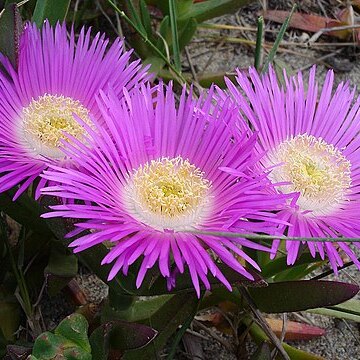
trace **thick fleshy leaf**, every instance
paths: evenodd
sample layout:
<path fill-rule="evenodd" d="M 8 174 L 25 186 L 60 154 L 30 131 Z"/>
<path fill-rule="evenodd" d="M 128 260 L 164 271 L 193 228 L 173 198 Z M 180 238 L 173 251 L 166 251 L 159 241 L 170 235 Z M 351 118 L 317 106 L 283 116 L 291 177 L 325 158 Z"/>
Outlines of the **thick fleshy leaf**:
<path fill-rule="evenodd" d="M 81 315 L 76 313 L 69 316 L 62 321 L 58 326 L 55 331 L 55 335 L 60 335 L 66 338 L 72 342 L 86 351 L 90 352 L 91 350 L 88 338 L 87 336 L 88 324 L 85 318 Z"/>
<path fill-rule="evenodd" d="M 252 0 L 209 0 L 201 2 L 200 1 L 184 0 L 177 0 L 177 4 L 178 16 L 179 20 L 185 20 L 193 18 L 200 22 L 216 17 L 221 16 L 225 14 L 232 14 L 240 8 L 252 2 Z M 164 15 L 169 15 L 169 8 L 168 1 L 146 0 L 148 4 L 158 7 Z"/>
<path fill-rule="evenodd" d="M 111 265 L 100 265 L 102 260 L 108 254 L 108 249 L 102 244 L 95 247 L 92 247 L 76 255 L 85 266 L 93 270 L 96 275 L 103 281 L 108 284 L 110 288 L 112 288 L 114 292 L 121 294 L 135 295 L 136 288 L 135 285 L 136 274 L 134 274 L 130 271 L 127 277 L 120 274 L 111 281 L 106 280 L 111 269 Z M 46 223 L 58 239 L 61 240 L 64 246 L 67 246 L 75 239 L 71 238 L 66 238 L 65 235 L 73 229 L 73 225 L 70 220 L 58 219 L 46 219 Z M 43 198 L 43 205 L 49 206 L 50 205 L 54 205 L 54 200 L 49 197 Z"/>
<path fill-rule="evenodd" d="M 172 37 L 172 45 L 174 64 L 175 68 L 179 71 L 181 71 L 181 66 L 180 53 L 179 44 L 178 27 L 177 18 L 178 18 L 177 14 L 177 10 L 176 1 L 174 0 L 169 0 L 169 7 L 170 25 Z"/>
<path fill-rule="evenodd" d="M 231 80 L 232 82 L 235 78 L 235 76 L 231 74 L 228 74 L 224 72 L 214 72 L 212 73 L 205 73 L 198 76 L 198 80 L 200 85 L 203 87 L 208 88 L 214 84 L 215 84 L 221 88 L 225 88 L 226 86 L 224 79 L 225 76 Z"/>
<path fill-rule="evenodd" d="M 36 358 L 44 360 L 57 359 L 66 359 L 71 360 L 75 359 L 80 360 L 92 360 L 90 343 L 87 336 L 88 324 L 85 318 L 81 315 L 75 313 L 65 318 L 58 326 L 55 330 L 55 334 L 48 332 L 42 333 L 36 340 L 33 349 L 32 355 Z"/>
<path fill-rule="evenodd" d="M 93 331 L 89 339 L 91 347 L 91 352 L 93 359 L 98 360 L 104 360 L 108 359 L 109 352 L 110 348 L 109 341 L 109 334 L 112 328 L 111 322 L 104 324 L 99 327 Z"/>
<path fill-rule="evenodd" d="M 154 38 L 151 25 L 151 20 L 149 11 L 144 0 L 140 0 L 139 2 L 139 6 L 141 22 L 148 37 L 152 42 Z"/>
<path fill-rule="evenodd" d="M 20 309 L 19 304 L 16 299 L 15 296 L 9 293 L 5 289 L 0 289 L 0 329 L 5 339 L 9 341 L 14 341 L 15 337 L 14 333 L 17 331 L 20 324 Z"/>
<path fill-rule="evenodd" d="M 342 319 L 346 319 L 360 323 L 360 300 L 355 299 L 351 299 L 341 304 L 332 306 L 331 307 L 312 309 L 308 312 L 324 315 L 330 316 Z"/>
<path fill-rule="evenodd" d="M 157 311 L 147 320 L 148 324 L 159 332 L 156 338 L 150 344 L 139 350 L 133 350 L 125 352 L 123 359 L 126 360 L 140 360 L 157 359 L 157 352 L 161 350 L 169 338 L 177 329 L 181 325 L 188 320 L 190 314 L 195 312 L 198 304 L 198 300 L 195 295 L 185 294 L 179 294 L 172 297 Z"/>
<path fill-rule="evenodd" d="M 44 274 L 47 280 L 48 292 L 51 296 L 56 294 L 77 274 L 78 268 L 78 262 L 76 256 L 66 252 L 65 248 L 53 247 L 51 250 L 51 252 L 48 264 L 44 270 Z"/>
<path fill-rule="evenodd" d="M 145 322 L 149 318 L 153 316 L 161 307 L 173 297 L 173 295 L 163 295 L 161 296 L 155 296 L 147 297 L 146 300 L 142 299 L 137 299 L 133 302 L 129 308 L 121 310 L 114 308 L 109 302 L 105 304 L 102 310 L 101 317 L 103 324 L 112 320 L 123 320 L 131 322 Z"/>
<path fill-rule="evenodd" d="M 107 359 L 108 357 L 109 350 L 112 349 L 122 353 L 126 350 L 142 348 L 151 342 L 157 336 L 157 331 L 146 325 L 116 320 L 108 322 L 95 329 L 90 337 L 90 341 L 92 349 L 92 355 L 94 359 Z"/>
<path fill-rule="evenodd" d="M 181 16 L 189 11 L 193 5 L 193 0 L 178 0 L 176 1 L 177 5 L 177 9 L 179 16 Z M 168 15 L 169 13 L 169 2 L 167 1 L 150 0 L 146 0 L 146 3 L 150 5 L 155 6 L 159 9 L 160 9 L 162 13 Z"/>
<path fill-rule="evenodd" d="M 186 270 L 183 274 L 179 274 L 176 278 L 176 285 L 174 289 L 169 292 L 166 285 L 166 281 L 163 277 L 159 277 L 155 282 L 148 278 L 148 285 L 144 280 L 144 285 L 139 290 L 139 294 L 144 295 L 159 295 L 171 293 L 189 292 L 194 292 L 194 288 L 189 272 Z M 266 286 L 266 281 L 255 271 L 248 269 L 246 270 L 254 276 L 254 280 L 250 280 L 246 278 L 230 268 L 222 264 L 216 264 L 220 270 L 228 280 L 230 284 L 235 285 L 240 285 L 247 286 L 251 287 Z M 209 273 L 208 278 L 211 285 L 212 289 L 219 287 L 223 287 L 222 283 L 218 279 L 213 277 Z M 202 287 L 203 291 L 206 288 Z"/>
<path fill-rule="evenodd" d="M 18 51 L 19 43 L 19 39 L 22 29 L 22 24 L 21 17 L 18 10 L 16 3 L 11 3 L 6 5 L 3 13 L 0 19 L 0 53 L 7 57 L 15 69 L 17 68 Z"/>
<path fill-rule="evenodd" d="M 12 302 L 0 302 L 0 328 L 3 332 L 4 336 L 7 340 L 14 340 L 15 336 L 15 332 L 17 331 L 20 324 L 20 313 L 19 304 Z"/>
<path fill-rule="evenodd" d="M 225 288 L 217 288 L 212 290 L 211 289 L 211 293 L 206 295 L 201 301 L 200 305 L 200 309 L 203 309 L 215 306 L 223 302 L 227 302 L 228 303 L 230 302 L 236 306 L 236 308 L 243 307 L 243 300 L 239 291 L 237 288 L 234 288 L 232 292 L 230 292 Z"/>
<path fill-rule="evenodd" d="M 200 22 L 227 14 L 232 14 L 240 8 L 250 3 L 252 0 L 209 0 L 204 2 L 194 3 L 190 9 L 182 14 L 181 19 L 188 18 L 195 18 L 199 22 Z"/>
<path fill-rule="evenodd" d="M 0 209 L 10 216 L 10 217 L 26 227 L 26 228 L 31 229 L 37 233 L 47 235 L 51 237 L 53 235 L 49 227 L 44 219 L 40 218 L 40 216 L 45 210 L 34 200 L 25 193 L 24 193 L 14 202 L 12 199 L 18 189 L 12 187 L 12 189 L 0 194 Z"/>
<path fill-rule="evenodd" d="M 291 281 L 272 283 L 263 288 L 248 288 L 249 291 L 258 308 L 262 311 L 272 313 L 300 311 L 315 308 L 336 305 L 350 299 L 357 294 L 359 290 L 359 286 L 335 281 Z"/>
<path fill-rule="evenodd" d="M 283 346 L 285 350 L 288 354 L 291 360 L 326 360 L 324 357 L 298 349 L 291 346 L 285 343 L 283 343 Z"/>
<path fill-rule="evenodd" d="M 306 265 L 310 266 L 315 263 L 322 263 L 320 256 L 315 258 L 309 253 L 302 253 L 297 260 L 295 265 L 291 266 L 287 265 L 287 256 L 282 256 L 273 260 L 269 262 L 265 265 L 261 267 L 262 271 L 261 273 L 264 278 L 267 279 L 280 274 L 286 272 L 295 267 Z M 291 280 L 289 279 L 283 279 L 286 280 Z"/>
<path fill-rule="evenodd" d="M 38 25 L 36 26 L 41 27 L 46 19 L 48 19 L 51 25 L 55 25 L 59 21 L 61 22 L 65 20 L 69 7 L 71 0 L 37 0 L 33 16 L 33 21 Z"/>
<path fill-rule="evenodd" d="M 194 35 L 197 28 L 197 22 L 195 19 L 191 18 L 179 23 L 179 46 L 180 50 L 184 49 L 186 45 L 188 45 Z"/>
<path fill-rule="evenodd" d="M 59 354 L 61 348 L 64 341 L 65 340 L 49 332 L 45 332 L 38 337 L 35 342 L 32 355 L 38 358 L 45 359 L 52 359 Z"/>
<path fill-rule="evenodd" d="M 317 263 L 309 264 L 296 264 L 290 267 L 282 272 L 278 274 L 273 277 L 273 282 L 288 281 L 300 280 L 304 279 L 307 275 L 311 273 L 315 270 L 322 266 L 325 262 L 315 262 Z"/>

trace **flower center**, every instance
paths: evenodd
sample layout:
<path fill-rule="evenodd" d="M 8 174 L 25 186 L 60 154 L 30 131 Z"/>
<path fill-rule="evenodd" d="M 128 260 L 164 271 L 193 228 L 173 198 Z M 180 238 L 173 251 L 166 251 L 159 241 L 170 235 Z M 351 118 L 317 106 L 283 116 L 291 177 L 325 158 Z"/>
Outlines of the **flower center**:
<path fill-rule="evenodd" d="M 297 203 L 302 210 L 310 210 L 314 216 L 319 215 L 325 215 L 330 213 L 338 207 L 341 202 L 345 200 L 346 195 L 351 184 L 350 162 L 342 155 L 341 151 L 336 148 L 332 145 L 327 143 L 321 138 L 317 138 L 311 135 L 303 134 L 281 143 L 270 155 L 270 159 L 273 164 L 282 164 L 273 169 L 270 177 L 273 182 L 292 182 L 288 185 L 284 185 L 280 187 L 281 191 L 286 193 L 293 192 L 300 192 L 300 196 Z"/>
<path fill-rule="evenodd" d="M 163 158 L 146 163 L 135 170 L 130 177 L 124 193 L 125 204 L 132 216 L 148 225 L 161 230 L 167 229 L 180 230 L 188 229 L 198 223 L 204 217 L 209 207 L 209 198 L 208 193 L 212 183 L 204 178 L 204 173 L 188 161 L 179 156 L 175 158 Z"/>
<path fill-rule="evenodd" d="M 59 148 L 62 139 L 68 141 L 64 133 L 71 135 L 80 140 L 84 132 L 83 127 L 73 118 L 74 113 L 86 123 L 90 125 L 89 112 L 80 102 L 69 97 L 45 94 L 37 99 L 33 99 L 29 105 L 23 109 L 22 118 L 22 129 L 24 136 L 31 148 L 36 154 L 52 158 L 63 158 L 64 155 Z"/>

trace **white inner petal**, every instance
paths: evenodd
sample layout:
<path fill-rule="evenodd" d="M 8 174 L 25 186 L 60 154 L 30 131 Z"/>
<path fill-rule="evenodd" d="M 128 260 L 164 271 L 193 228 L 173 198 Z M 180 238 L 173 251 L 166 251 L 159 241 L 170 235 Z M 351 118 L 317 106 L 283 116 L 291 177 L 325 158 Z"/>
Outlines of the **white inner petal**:
<path fill-rule="evenodd" d="M 18 135 L 25 147 L 39 157 L 43 156 L 55 159 L 60 159 L 64 157 L 63 152 L 58 148 L 61 144 L 61 139 L 67 140 L 64 132 L 69 134 L 80 140 L 85 132 L 83 128 L 74 118 L 73 114 L 75 114 L 87 124 L 91 124 L 89 117 L 89 112 L 80 102 L 69 97 L 45 94 L 36 99 L 33 99 L 29 105 L 23 109 L 20 121 L 19 131 Z"/>
<path fill-rule="evenodd" d="M 284 185 L 278 187 L 282 193 L 300 192 L 300 196 L 297 202 L 301 210 L 310 210 L 312 215 L 326 215 L 331 213 L 338 208 L 345 201 L 351 185 L 351 163 L 343 156 L 342 152 L 331 144 L 326 143 L 322 138 L 318 138 L 303 133 L 281 143 L 278 147 L 269 154 L 270 163 L 266 166 L 281 164 L 274 167 L 270 175 L 271 180 L 275 183 L 284 182 L 289 182 L 289 185 Z"/>
<path fill-rule="evenodd" d="M 179 156 L 175 158 L 163 158 L 152 161 L 141 166 L 132 173 L 129 177 L 128 183 L 123 192 L 123 202 L 129 214 L 136 219 L 154 228 L 162 231 L 166 229 L 177 231 L 181 231 L 193 229 L 197 225 L 201 223 L 208 215 L 210 211 L 212 202 L 209 193 L 212 184 L 205 178 L 203 173 L 188 161 Z"/>

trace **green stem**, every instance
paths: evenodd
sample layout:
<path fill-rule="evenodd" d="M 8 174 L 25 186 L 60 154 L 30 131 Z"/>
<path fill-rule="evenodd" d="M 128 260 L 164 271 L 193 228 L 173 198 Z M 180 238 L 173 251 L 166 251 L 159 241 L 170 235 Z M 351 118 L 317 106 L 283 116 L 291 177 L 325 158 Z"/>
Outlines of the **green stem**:
<path fill-rule="evenodd" d="M 328 237 L 290 237 L 282 235 L 269 235 L 251 234 L 231 232 L 206 231 L 197 230 L 188 230 L 187 233 L 208 235 L 213 236 L 219 236 L 233 238 L 244 238 L 252 240 L 277 240 L 296 241 L 319 242 L 346 242 L 344 243 L 360 242 L 360 238 L 335 237 L 332 238 Z"/>
<path fill-rule="evenodd" d="M 275 55 L 282 40 L 284 36 L 286 30 L 289 24 L 293 14 L 297 6 L 296 3 L 293 6 L 289 15 L 284 22 L 281 27 L 279 33 L 267 58 L 265 62 L 262 70 L 262 74 L 267 72 L 270 64 L 271 63 L 273 62 Z"/>
<path fill-rule="evenodd" d="M 181 74 L 181 69 L 180 52 L 178 35 L 177 22 L 177 12 L 176 5 L 174 0 L 169 0 L 169 4 L 170 22 L 171 26 L 172 38 L 173 53 L 174 59 L 175 67 Z"/>
<path fill-rule="evenodd" d="M 284 348 L 283 345 L 271 329 L 256 306 L 248 291 L 245 287 L 239 287 L 239 290 L 242 295 L 249 306 L 255 318 L 259 323 L 260 324 L 262 329 L 266 334 L 270 340 L 277 349 L 284 360 L 290 360 L 290 358 Z"/>
<path fill-rule="evenodd" d="M 254 66 L 259 73 L 261 65 L 262 61 L 262 49 L 264 33 L 264 20 L 262 16 L 260 16 L 257 21 L 257 35 L 255 53 L 255 57 Z"/>

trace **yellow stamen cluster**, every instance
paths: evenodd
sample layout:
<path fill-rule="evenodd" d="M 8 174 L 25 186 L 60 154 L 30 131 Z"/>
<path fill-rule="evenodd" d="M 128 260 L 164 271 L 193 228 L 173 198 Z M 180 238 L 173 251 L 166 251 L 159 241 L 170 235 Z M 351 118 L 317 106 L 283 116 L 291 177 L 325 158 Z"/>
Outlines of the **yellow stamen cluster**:
<path fill-rule="evenodd" d="M 45 153 L 40 155 L 49 155 L 48 149 L 57 149 L 61 143 L 61 139 L 66 139 L 64 132 L 73 136 L 78 139 L 82 137 L 84 130 L 82 126 L 73 118 L 74 113 L 86 123 L 90 125 L 89 112 L 80 102 L 69 97 L 45 94 L 36 99 L 33 99 L 29 105 L 23 109 L 22 120 L 23 131 L 29 143 L 40 144 L 42 149 L 45 149 Z M 34 148 L 39 147 L 34 144 Z"/>
<path fill-rule="evenodd" d="M 149 211 L 155 214 L 171 218 L 188 213 L 195 210 L 198 205 L 203 201 L 205 196 L 211 185 L 209 181 L 204 178 L 204 174 L 187 160 L 184 160 L 179 156 L 175 158 L 162 158 L 158 160 L 153 160 L 135 170 L 132 176 L 132 182 L 136 192 L 139 203 Z"/>
<path fill-rule="evenodd" d="M 281 164 L 272 170 L 271 177 L 274 182 L 290 182 L 292 183 L 281 188 L 287 192 L 300 192 L 301 196 L 297 202 L 302 210 L 311 210 L 315 215 L 320 214 L 325 214 L 332 210 L 340 201 L 344 200 L 351 183 L 350 169 L 351 165 L 349 161 L 345 158 L 339 149 L 335 148 L 332 144 L 328 144 L 321 138 L 317 138 L 311 135 L 303 134 L 295 137 L 280 144 L 271 156 L 271 162 L 275 164 Z"/>

